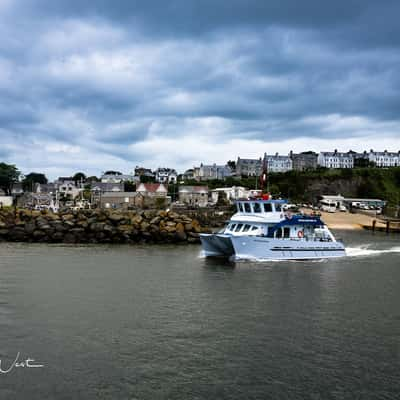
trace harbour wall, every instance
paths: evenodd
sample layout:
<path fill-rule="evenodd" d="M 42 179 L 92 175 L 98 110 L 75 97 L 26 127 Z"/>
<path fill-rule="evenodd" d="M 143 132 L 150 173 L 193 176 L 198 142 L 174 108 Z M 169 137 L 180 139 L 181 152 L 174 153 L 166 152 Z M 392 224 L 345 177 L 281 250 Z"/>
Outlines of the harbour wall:
<path fill-rule="evenodd" d="M 90 210 L 70 211 L 62 213 L 41 212 L 26 210 L 0 210 L 0 241 L 56 243 L 200 243 L 199 233 L 210 231 L 206 228 L 201 226 L 197 219 L 173 212 L 151 210 L 118 212 L 105 210 Z"/>

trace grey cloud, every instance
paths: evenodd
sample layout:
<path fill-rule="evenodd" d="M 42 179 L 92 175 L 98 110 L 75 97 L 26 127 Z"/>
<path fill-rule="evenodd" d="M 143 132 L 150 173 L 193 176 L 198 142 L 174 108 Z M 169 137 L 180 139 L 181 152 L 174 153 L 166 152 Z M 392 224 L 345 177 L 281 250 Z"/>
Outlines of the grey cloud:
<path fill-rule="evenodd" d="M 79 147 L 81 154 L 99 155 L 98 166 L 106 153 L 110 163 L 119 160 L 137 162 L 161 155 L 143 154 L 134 146 L 155 136 L 179 140 L 187 135 L 208 135 L 209 129 L 221 144 L 237 138 L 267 141 L 300 137 L 341 139 L 364 132 L 369 121 L 388 129 L 391 136 L 399 121 L 400 97 L 400 28 L 397 19 L 400 9 L 399 2 L 387 1 L 384 6 L 372 1 L 339 1 L 322 5 L 320 1 L 295 2 L 231 1 L 108 1 L 84 2 L 78 1 L 18 0 L 0 15 L 0 34 L 6 39 L 0 42 L 0 128 L 9 133 L 1 139 L 4 143 L 15 144 L 23 137 L 29 145 L 55 142 Z M 343 128 L 332 131 L 331 115 L 339 115 L 347 122 Z M 71 166 L 68 155 L 60 151 L 57 164 L 61 170 Z M 363 128 L 347 123 L 351 117 L 361 118 Z M 176 161 L 188 164 L 191 157 L 182 154 Z M 19 154 L 3 150 L 2 158 Z M 315 117 L 319 123 L 303 122 Z M 87 161 L 87 168 L 96 168 Z"/>

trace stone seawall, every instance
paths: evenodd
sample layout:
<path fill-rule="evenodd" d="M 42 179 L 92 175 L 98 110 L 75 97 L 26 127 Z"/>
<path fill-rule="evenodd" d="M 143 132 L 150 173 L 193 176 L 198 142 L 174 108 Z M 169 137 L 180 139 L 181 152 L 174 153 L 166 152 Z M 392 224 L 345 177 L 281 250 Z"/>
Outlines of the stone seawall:
<path fill-rule="evenodd" d="M 163 211 L 113 212 L 101 210 L 90 210 L 72 211 L 56 214 L 45 212 L 38 212 L 26 210 L 7 210 L 0 210 L 0 241 L 36 242 L 51 243 L 139 243 L 143 242 L 154 243 L 199 243 L 199 233 L 209 231 L 205 228 L 200 226 L 199 222 L 195 219 L 169 211 Z"/>

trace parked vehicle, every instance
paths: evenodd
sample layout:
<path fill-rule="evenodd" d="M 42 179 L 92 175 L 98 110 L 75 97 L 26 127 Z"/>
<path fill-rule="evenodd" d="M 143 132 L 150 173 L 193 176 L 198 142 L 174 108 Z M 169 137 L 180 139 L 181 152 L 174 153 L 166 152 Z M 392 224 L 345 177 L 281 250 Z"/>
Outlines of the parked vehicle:
<path fill-rule="evenodd" d="M 321 200 L 321 211 L 332 213 L 336 212 L 336 203 L 328 200 Z"/>

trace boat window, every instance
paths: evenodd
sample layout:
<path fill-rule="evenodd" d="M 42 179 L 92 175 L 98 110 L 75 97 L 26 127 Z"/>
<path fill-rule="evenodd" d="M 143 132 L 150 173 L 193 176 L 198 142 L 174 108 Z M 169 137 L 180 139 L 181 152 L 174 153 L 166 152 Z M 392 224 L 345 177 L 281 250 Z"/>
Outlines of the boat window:
<path fill-rule="evenodd" d="M 251 226 L 247 224 L 245 224 L 243 230 L 243 232 L 247 232 L 250 228 Z"/>
<path fill-rule="evenodd" d="M 264 203 L 264 212 L 272 212 L 272 207 L 271 203 Z"/>
<path fill-rule="evenodd" d="M 250 230 L 254 231 L 258 229 L 258 227 L 256 226 L 252 226 L 252 229 Z"/>
<path fill-rule="evenodd" d="M 238 224 L 235 230 L 235 232 L 239 232 L 243 226 L 243 224 Z"/>
<path fill-rule="evenodd" d="M 275 210 L 278 212 L 282 211 L 282 205 L 277 203 L 275 203 Z"/>
<path fill-rule="evenodd" d="M 284 230 L 283 237 L 285 238 L 289 238 L 290 236 L 290 227 L 285 227 Z"/>
<path fill-rule="evenodd" d="M 236 226 L 236 224 L 232 224 L 230 228 L 231 231 L 235 231 L 234 230 Z"/>
<path fill-rule="evenodd" d="M 282 228 L 278 228 L 276 231 L 276 238 L 281 238 L 282 236 Z"/>
<path fill-rule="evenodd" d="M 253 209 L 254 213 L 259 213 L 261 212 L 261 208 L 260 203 L 253 203 Z"/>
<path fill-rule="evenodd" d="M 249 203 L 244 203 L 244 206 L 245 212 L 250 213 L 251 213 L 251 208 Z"/>
<path fill-rule="evenodd" d="M 241 203 L 239 203 L 239 208 L 241 213 L 242 212 L 244 211 L 243 208 L 243 204 Z"/>

